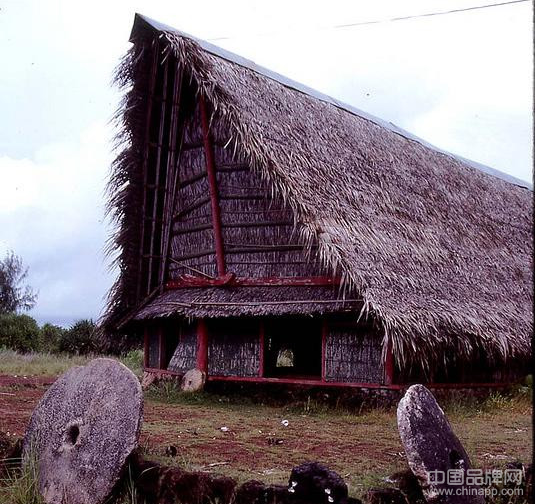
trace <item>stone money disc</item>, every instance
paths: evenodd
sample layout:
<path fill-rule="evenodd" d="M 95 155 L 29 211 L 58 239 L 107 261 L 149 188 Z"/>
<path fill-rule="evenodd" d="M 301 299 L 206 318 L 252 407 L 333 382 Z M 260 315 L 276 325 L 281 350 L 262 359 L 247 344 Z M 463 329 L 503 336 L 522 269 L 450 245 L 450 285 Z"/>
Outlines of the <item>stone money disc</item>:
<path fill-rule="evenodd" d="M 182 380 L 181 385 L 181 390 L 187 392 L 195 392 L 200 390 L 204 387 L 205 381 L 205 374 L 198 369 L 191 369 L 186 372 Z"/>
<path fill-rule="evenodd" d="M 107 498 L 120 476 L 127 457 L 137 445 L 142 422 L 143 400 L 142 392 L 138 379 L 128 368 L 113 359 L 97 358 L 85 366 L 72 368 L 62 375 L 47 391 L 33 412 L 23 441 L 23 459 L 26 464 L 31 457 L 37 463 L 40 491 L 47 504 L 101 504 Z"/>
<path fill-rule="evenodd" d="M 479 487 L 475 485 L 464 485 L 466 472 L 471 466 L 469 458 L 464 448 L 452 429 L 444 413 L 430 391 L 422 385 L 417 384 L 410 387 L 398 404 L 397 416 L 398 428 L 409 466 L 415 476 L 419 479 L 424 495 L 429 503 L 444 502 L 451 504 L 484 504 L 484 499 Z M 451 484 L 450 475 L 462 473 L 462 481 Z M 451 494 L 440 493 L 449 490 L 453 490 Z"/>

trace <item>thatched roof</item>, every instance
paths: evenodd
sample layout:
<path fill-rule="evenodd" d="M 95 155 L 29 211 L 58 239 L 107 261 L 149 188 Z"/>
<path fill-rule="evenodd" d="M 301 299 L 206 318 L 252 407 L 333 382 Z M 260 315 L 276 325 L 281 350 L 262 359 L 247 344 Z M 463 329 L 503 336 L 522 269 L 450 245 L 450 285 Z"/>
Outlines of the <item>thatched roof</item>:
<path fill-rule="evenodd" d="M 174 315 L 180 315 L 188 317 L 216 317 L 280 315 L 311 315 L 352 311 L 358 311 L 362 306 L 362 301 L 355 299 L 343 299 L 339 297 L 333 287 L 313 286 L 304 287 L 280 286 L 272 286 L 268 288 L 257 286 L 247 286 L 245 287 L 220 287 L 186 288 L 167 291 L 139 310 L 133 319 L 137 320 Z"/>
<path fill-rule="evenodd" d="M 444 354 L 443 348 L 453 348 L 459 357 L 466 357 L 481 347 L 496 358 L 527 357 L 531 353 L 532 313 L 532 191 L 511 178 L 435 149 L 405 132 L 264 70 L 240 58 L 138 17 L 133 32 L 134 48 L 119 74 L 119 80 L 132 85 L 148 36 L 159 36 L 165 50 L 177 57 L 202 94 L 211 102 L 217 120 L 223 122 L 231 133 L 234 146 L 248 160 L 253 169 L 262 174 L 293 209 L 311 242 L 317 243 L 323 263 L 341 272 L 345 283 L 384 329 L 384 344 L 390 339 L 399 360 L 418 353 L 424 362 Z M 135 274 L 135 252 L 126 245 L 134 225 L 125 216 L 135 214 L 135 198 L 128 196 L 136 190 L 135 146 L 121 155 L 116 165 L 115 186 L 123 185 L 111 202 L 122 225 L 119 231 L 120 263 L 123 273 L 110 309 L 118 311 L 127 292 L 127 279 Z M 126 97 L 125 120 L 128 140 L 136 141 L 136 94 Z"/>

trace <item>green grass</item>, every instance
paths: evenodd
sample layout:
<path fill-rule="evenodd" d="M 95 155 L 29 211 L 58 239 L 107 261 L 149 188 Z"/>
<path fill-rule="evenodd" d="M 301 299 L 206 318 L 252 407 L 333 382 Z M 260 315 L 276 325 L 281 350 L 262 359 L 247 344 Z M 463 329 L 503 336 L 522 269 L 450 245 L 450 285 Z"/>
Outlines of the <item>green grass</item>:
<path fill-rule="evenodd" d="M 102 357 L 97 355 L 76 356 L 67 354 L 47 353 L 20 353 L 13 350 L 5 349 L 0 349 L 0 374 L 23 376 L 57 376 L 74 366 L 84 365 L 91 360 L 97 357 Z M 133 350 L 118 359 L 128 367 L 138 376 L 142 376 L 142 364 L 143 354 L 142 350 Z"/>
<path fill-rule="evenodd" d="M 28 462 L 20 470 L 10 471 L 4 475 L 4 479 L 0 483 L 0 502 L 12 504 L 46 504 L 41 496 L 38 487 L 38 466 L 35 457 L 30 456 Z"/>
<path fill-rule="evenodd" d="M 68 369 L 74 366 L 86 364 L 93 357 L 87 356 L 71 356 L 62 354 L 40 353 L 29 353 L 23 354 L 12 350 L 4 349 L 0 349 L 0 374 L 23 376 L 55 376 L 64 372 Z"/>
<path fill-rule="evenodd" d="M 124 355 L 119 357 L 120 362 L 121 362 L 131 370 L 136 376 L 141 377 L 143 373 L 143 350 L 138 349 L 136 350 L 132 350 Z"/>

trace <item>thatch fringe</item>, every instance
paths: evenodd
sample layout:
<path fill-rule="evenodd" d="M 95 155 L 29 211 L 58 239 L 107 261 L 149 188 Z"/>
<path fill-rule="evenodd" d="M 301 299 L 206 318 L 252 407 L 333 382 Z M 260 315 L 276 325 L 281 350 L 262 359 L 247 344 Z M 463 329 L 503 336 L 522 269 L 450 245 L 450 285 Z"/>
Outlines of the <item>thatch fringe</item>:
<path fill-rule="evenodd" d="M 142 174 L 143 154 L 145 146 L 146 116 L 148 105 L 148 92 L 151 58 L 156 42 L 150 44 L 141 43 L 133 45 L 117 67 L 114 77 L 114 82 L 125 94 L 114 119 L 118 132 L 115 141 L 115 147 L 119 152 L 111 167 L 110 178 L 107 187 L 108 201 L 106 209 L 107 216 L 115 226 L 115 231 L 109 239 L 106 246 L 106 253 L 111 259 L 111 268 L 118 267 L 119 274 L 108 295 L 106 313 L 101 322 L 106 332 L 112 332 L 119 318 L 135 306 L 135 296 L 138 273 L 139 240 L 140 238 L 139 227 L 143 186 Z"/>

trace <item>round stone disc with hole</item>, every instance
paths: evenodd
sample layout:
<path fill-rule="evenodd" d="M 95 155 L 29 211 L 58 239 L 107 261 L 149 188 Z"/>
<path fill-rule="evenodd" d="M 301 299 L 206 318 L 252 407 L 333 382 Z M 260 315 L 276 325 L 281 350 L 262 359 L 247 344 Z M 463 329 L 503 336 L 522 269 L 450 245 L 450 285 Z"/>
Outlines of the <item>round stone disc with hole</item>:
<path fill-rule="evenodd" d="M 203 372 L 198 369 L 190 369 L 185 373 L 181 382 L 181 390 L 185 392 L 196 392 L 202 390 L 205 384 L 206 376 Z"/>
<path fill-rule="evenodd" d="M 104 502 L 121 476 L 127 458 L 137 446 L 142 422 L 143 398 L 140 383 L 134 374 L 126 367 L 113 359 L 97 358 L 85 366 L 72 368 L 62 375 L 47 391 L 33 412 L 23 441 L 23 459 L 25 464 L 37 464 L 40 491 L 47 504 L 100 504 Z"/>

